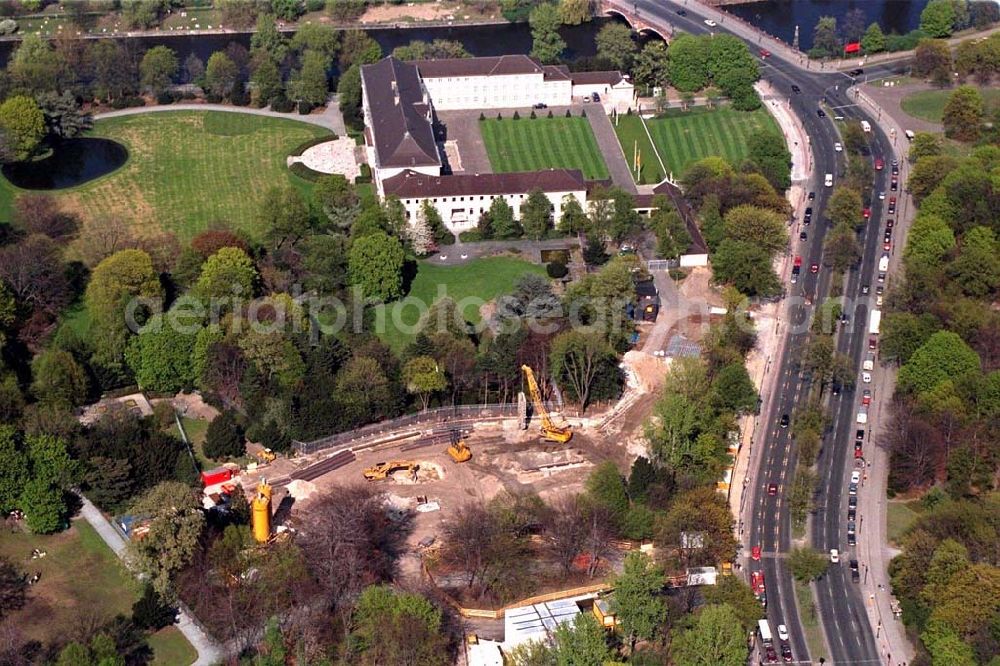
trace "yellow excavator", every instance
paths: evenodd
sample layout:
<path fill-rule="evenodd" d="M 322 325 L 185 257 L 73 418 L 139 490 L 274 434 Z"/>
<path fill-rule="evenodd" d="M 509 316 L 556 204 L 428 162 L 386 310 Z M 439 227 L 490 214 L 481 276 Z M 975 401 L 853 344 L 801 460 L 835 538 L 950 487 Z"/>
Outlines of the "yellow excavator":
<path fill-rule="evenodd" d="M 447 450 L 448 455 L 452 458 L 455 463 L 462 463 L 468 461 L 472 456 L 471 451 L 465 441 L 457 430 L 452 430 L 450 434 L 451 438 L 450 445 Z"/>
<path fill-rule="evenodd" d="M 535 412 L 541 421 L 541 434 L 544 440 L 560 443 L 565 443 L 571 440 L 573 434 L 570 425 L 557 426 L 552 420 L 542 400 L 541 394 L 532 369 L 526 365 L 521 365 L 528 384 L 530 396 L 533 402 Z"/>
<path fill-rule="evenodd" d="M 393 472 L 399 470 L 406 470 L 411 476 L 415 476 L 420 467 L 418 463 L 411 461 L 398 461 L 382 462 L 378 463 L 372 467 L 365 469 L 363 472 L 364 478 L 370 481 L 382 480 L 386 478 Z"/>

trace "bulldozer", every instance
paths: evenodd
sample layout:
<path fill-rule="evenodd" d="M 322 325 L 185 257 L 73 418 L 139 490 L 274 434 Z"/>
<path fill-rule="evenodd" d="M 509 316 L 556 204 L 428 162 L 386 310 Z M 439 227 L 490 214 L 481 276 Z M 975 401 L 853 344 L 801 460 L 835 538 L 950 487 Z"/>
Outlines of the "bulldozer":
<path fill-rule="evenodd" d="M 265 448 L 261 450 L 256 452 L 255 456 L 258 460 L 260 464 L 264 465 L 268 464 L 272 462 L 276 459 L 276 455 L 270 448 Z"/>
<path fill-rule="evenodd" d="M 448 455 L 452 458 L 455 463 L 462 463 L 468 461 L 472 456 L 471 451 L 465 441 L 457 430 L 451 430 L 451 440 L 450 445 L 447 450 Z"/>
<path fill-rule="evenodd" d="M 400 461 L 380 462 L 373 466 L 364 470 L 363 475 L 367 481 L 385 480 L 392 472 L 399 470 L 405 470 L 414 477 L 419 469 L 419 464 L 412 461 Z"/>
<path fill-rule="evenodd" d="M 567 424 L 560 426 L 555 424 L 543 402 L 539 388 L 532 369 L 526 365 L 521 366 L 526 379 L 536 415 L 540 418 L 541 422 L 540 432 L 544 440 L 559 443 L 566 443 L 572 439 L 572 428 Z"/>

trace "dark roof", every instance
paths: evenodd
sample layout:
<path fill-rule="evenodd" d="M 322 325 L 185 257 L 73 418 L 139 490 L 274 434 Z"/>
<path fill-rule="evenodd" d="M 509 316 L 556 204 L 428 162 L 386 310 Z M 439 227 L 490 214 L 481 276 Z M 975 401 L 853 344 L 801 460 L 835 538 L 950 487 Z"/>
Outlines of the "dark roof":
<path fill-rule="evenodd" d="M 623 75 L 618 71 L 589 71 L 587 72 L 574 72 L 571 76 L 573 84 L 602 84 L 615 85 L 624 79 Z"/>
<path fill-rule="evenodd" d="M 503 75 L 538 73 L 543 73 L 543 67 L 536 61 L 523 54 L 469 58 L 457 58 L 413 61 L 414 65 L 418 68 L 421 76 L 426 78 Z"/>
<path fill-rule="evenodd" d="M 545 65 L 543 67 L 545 80 L 571 80 L 571 74 L 568 67 L 565 65 Z"/>
<path fill-rule="evenodd" d="M 372 120 L 371 133 L 380 167 L 397 167 L 436 166 L 441 164 L 434 138 L 432 126 L 427 116 L 428 108 L 423 101 L 423 91 L 416 67 L 389 56 L 375 64 L 361 66 L 361 72 Z"/>
<path fill-rule="evenodd" d="M 563 192 L 584 190 L 585 186 L 581 170 L 551 169 L 543 171 L 496 174 L 468 174 L 433 176 L 408 171 L 383 181 L 383 187 L 386 194 L 393 194 L 401 198 L 418 198 L 452 196 L 491 195 L 526 193 L 534 189 L 540 189 L 545 192 Z"/>

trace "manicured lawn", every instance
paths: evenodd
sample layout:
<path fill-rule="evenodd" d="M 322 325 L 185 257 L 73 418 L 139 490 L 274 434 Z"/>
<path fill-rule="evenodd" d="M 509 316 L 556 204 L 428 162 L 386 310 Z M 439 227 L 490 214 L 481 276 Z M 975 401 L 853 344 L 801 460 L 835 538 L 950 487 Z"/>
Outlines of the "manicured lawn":
<path fill-rule="evenodd" d="M 255 213 L 260 196 L 270 186 L 291 184 L 305 191 L 313 185 L 289 172 L 285 160 L 290 151 L 305 141 L 327 133 L 326 129 L 297 121 L 226 112 L 177 111 L 152 113 L 96 120 L 92 135 L 120 141 L 129 151 L 129 160 L 123 167 L 105 177 L 73 189 L 63 190 L 57 195 L 66 207 L 88 217 L 117 216 L 134 225 L 139 234 L 146 235 L 159 231 L 174 232 L 183 242 L 218 219 L 256 236 Z M 0 176 L 0 216 L 10 210 L 11 200 L 20 191 Z"/>
<path fill-rule="evenodd" d="M 902 501 L 890 500 L 887 505 L 887 537 L 890 543 L 896 543 L 903 534 L 924 510 L 920 500 Z"/>
<path fill-rule="evenodd" d="M 153 666 L 190 666 L 197 658 L 197 652 L 176 626 L 169 626 L 149 636 L 148 642 L 153 652 Z"/>
<path fill-rule="evenodd" d="M 928 90 L 911 93 L 902 99 L 901 106 L 906 113 L 915 118 L 937 123 L 942 122 L 944 108 L 951 93 L 952 89 Z M 1000 104 L 1000 89 L 994 88 L 979 88 L 983 97 L 985 109 L 988 117 Z"/>
<path fill-rule="evenodd" d="M 668 110 L 663 116 L 647 120 L 647 125 L 662 159 L 668 171 L 678 178 L 689 164 L 707 156 L 721 156 L 737 166 L 747 155 L 746 137 L 761 129 L 767 129 L 781 135 L 777 125 L 765 108 L 750 112 L 743 112 L 725 106 L 715 109 L 699 107 L 685 111 L 678 109 Z"/>
<path fill-rule="evenodd" d="M 638 148 L 640 163 L 639 184 L 654 184 L 663 181 L 665 169 L 656 154 L 640 119 L 639 115 L 620 115 L 616 121 L 612 120 L 617 135 L 627 162 L 632 170 L 633 179 L 635 179 L 635 164 L 636 148 Z"/>
<path fill-rule="evenodd" d="M 811 658 L 817 660 L 826 654 L 826 647 L 822 630 L 819 624 L 817 609 L 815 605 L 813 593 L 809 583 L 805 583 L 795 580 L 794 582 L 795 592 L 803 628 Z"/>
<path fill-rule="evenodd" d="M 217 464 L 205 456 L 204 451 L 204 444 L 209 423 L 208 421 L 193 419 L 186 417 L 181 417 L 181 422 L 185 432 L 194 450 L 196 458 L 201 466 L 202 470 L 212 469 Z M 175 424 L 172 428 L 173 432 L 178 438 L 183 439 Z"/>
<path fill-rule="evenodd" d="M 119 613 L 129 615 L 136 596 L 137 583 L 124 568 L 118 559 L 86 521 L 78 518 L 66 532 L 46 536 L 20 533 L 5 533 L 0 540 L 0 555 L 7 557 L 23 572 L 30 575 L 41 573 L 40 581 L 29 588 L 29 598 L 24 608 L 10 614 L 14 623 L 27 637 L 44 643 L 61 642 L 71 635 L 82 620 L 96 614 L 99 619 L 107 621 Z M 44 558 L 31 560 L 31 552 L 36 548 L 47 552 Z"/>
<path fill-rule="evenodd" d="M 518 120 L 507 118 L 500 120 L 494 118 L 480 121 L 480 129 L 493 170 L 499 173 L 529 171 L 551 168 L 580 169 L 586 179 L 606 179 L 609 175 L 588 120 L 581 117 L 560 117 L 531 119 L 524 117 Z"/>
<path fill-rule="evenodd" d="M 395 350 L 401 350 L 416 336 L 412 329 L 419 321 L 420 315 L 442 295 L 449 296 L 458 303 L 466 320 L 478 324 L 481 320 L 479 306 L 501 295 L 511 292 L 520 276 L 526 273 L 545 274 L 544 267 L 511 257 L 492 257 L 475 260 L 460 266 L 440 266 L 421 261 L 406 300 L 390 304 L 386 307 L 385 326 L 378 331 L 380 337 Z M 470 299 L 467 306 L 463 307 L 462 299 Z"/>

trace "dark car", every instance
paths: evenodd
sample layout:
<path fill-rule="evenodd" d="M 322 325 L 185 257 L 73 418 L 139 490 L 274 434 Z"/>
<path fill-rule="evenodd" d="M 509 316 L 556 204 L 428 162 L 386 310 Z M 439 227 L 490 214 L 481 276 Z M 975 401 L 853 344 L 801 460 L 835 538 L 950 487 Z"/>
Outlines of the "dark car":
<path fill-rule="evenodd" d="M 860 582 L 859 568 L 859 564 L 857 560 L 850 560 L 849 566 L 851 573 L 852 582 L 856 583 Z"/>
<path fill-rule="evenodd" d="M 821 118 L 826 117 L 826 112 L 822 109 L 817 109 L 817 116 Z"/>
<path fill-rule="evenodd" d="M 870 292 L 870 288 L 868 284 L 863 284 L 861 287 L 861 293 L 862 295 L 866 295 Z"/>
<path fill-rule="evenodd" d="M 535 109 L 543 109 L 547 108 L 547 104 L 540 102 L 533 105 L 534 110 Z"/>
<path fill-rule="evenodd" d="M 686 16 L 687 14 L 686 10 L 684 9 L 678 9 L 677 12 L 678 15 L 682 16 Z"/>
<path fill-rule="evenodd" d="M 811 201 L 815 199 L 815 193 L 814 191 L 810 191 L 808 194 L 807 199 Z"/>
<path fill-rule="evenodd" d="M 777 494 L 778 488 L 777 484 L 769 484 L 767 488 L 767 492 L 768 496 L 776 496 Z"/>
<path fill-rule="evenodd" d="M 789 663 L 793 662 L 793 656 L 789 645 L 784 642 L 781 646 L 781 650 L 782 658 L 785 663 Z"/>
<path fill-rule="evenodd" d="M 849 497 L 849 502 L 848 500 L 849 507 L 854 508 L 857 506 L 857 497 Z"/>
<path fill-rule="evenodd" d="M 801 92 L 801 88 L 797 85 L 793 84 L 791 87 L 792 92 L 796 94 L 800 94 Z"/>
<path fill-rule="evenodd" d="M 784 414 L 781 416 L 780 423 L 780 427 L 784 428 L 788 427 L 790 422 L 790 418 L 788 414 Z"/>
<path fill-rule="evenodd" d="M 890 190 L 894 192 L 898 191 L 898 180 L 894 178 L 892 179 L 890 186 Z"/>
<path fill-rule="evenodd" d="M 891 230 L 894 226 L 894 219 L 892 218 L 888 218 L 886 222 L 886 228 L 887 230 Z"/>
<path fill-rule="evenodd" d="M 840 395 L 841 391 L 841 386 L 838 382 L 833 382 L 831 387 L 831 391 L 832 395 L 836 396 Z"/>
<path fill-rule="evenodd" d="M 856 534 L 854 533 L 849 533 L 847 537 L 847 541 L 849 546 L 856 546 L 857 544 Z"/>
<path fill-rule="evenodd" d="M 865 434 L 865 430 L 863 429 L 856 429 L 855 441 L 860 442 L 864 441 Z"/>
<path fill-rule="evenodd" d="M 850 76 L 855 77 L 862 75 L 865 71 L 861 68 L 857 68 L 855 69 L 850 71 L 849 74 Z"/>
<path fill-rule="evenodd" d="M 799 237 L 800 241 L 807 241 L 808 235 L 806 231 L 801 231 Z"/>
<path fill-rule="evenodd" d="M 856 507 L 849 507 L 847 515 L 848 516 L 848 520 L 855 520 L 856 518 Z"/>

